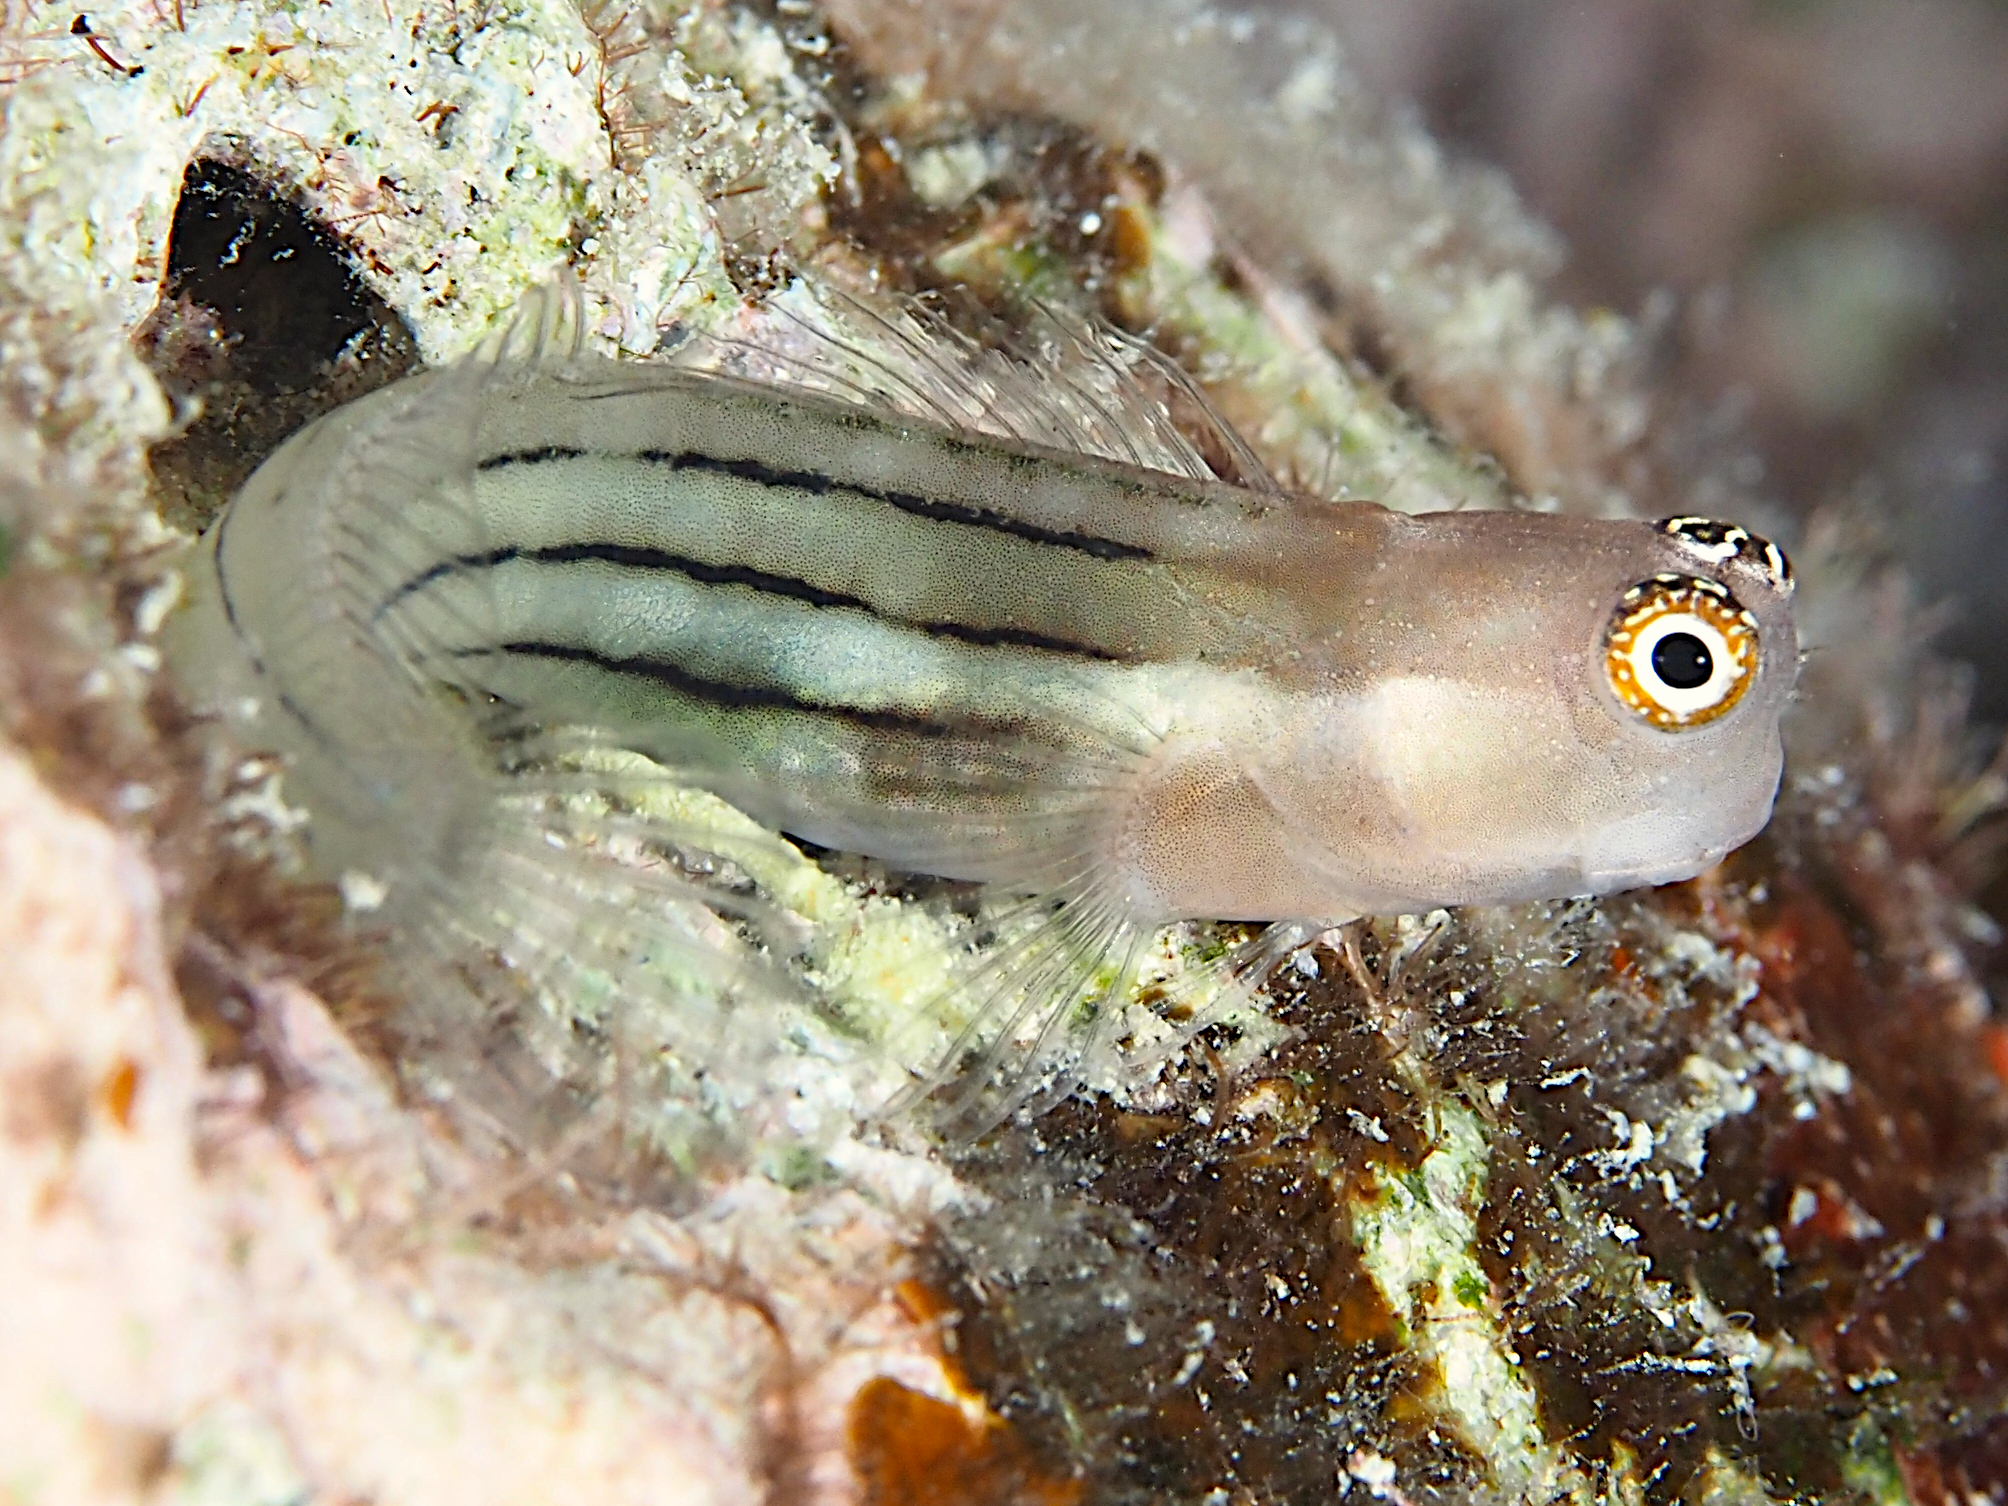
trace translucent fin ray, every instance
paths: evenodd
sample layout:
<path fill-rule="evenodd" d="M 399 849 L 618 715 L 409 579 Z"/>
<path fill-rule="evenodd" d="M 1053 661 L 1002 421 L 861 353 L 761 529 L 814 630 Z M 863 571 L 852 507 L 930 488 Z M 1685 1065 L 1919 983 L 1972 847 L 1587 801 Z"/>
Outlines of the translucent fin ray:
<path fill-rule="evenodd" d="M 725 328 L 687 338 L 676 354 L 677 363 L 765 388 L 790 389 L 1056 453 L 1089 455 L 1192 480 L 1222 479 L 1180 421 L 1194 428 L 1226 461 L 1227 479 L 1255 490 L 1274 491 L 1275 483 L 1255 453 L 1182 370 L 1146 343 L 1097 321 L 1038 302 L 1026 305 L 1024 328 L 1007 330 L 992 319 L 982 344 L 918 302 L 808 288 L 799 283 L 760 310 L 745 310 Z"/>

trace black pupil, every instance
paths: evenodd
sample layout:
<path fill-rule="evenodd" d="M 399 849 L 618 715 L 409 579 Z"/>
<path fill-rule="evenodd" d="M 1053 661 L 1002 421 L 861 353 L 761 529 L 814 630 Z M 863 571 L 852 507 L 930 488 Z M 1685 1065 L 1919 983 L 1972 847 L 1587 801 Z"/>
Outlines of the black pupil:
<path fill-rule="evenodd" d="M 1695 689 L 1707 683 L 1713 672 L 1712 658 L 1706 645 L 1692 633 L 1677 632 L 1667 634 L 1653 648 L 1651 658 L 1653 669 L 1660 679 L 1671 688 L 1682 690 Z"/>

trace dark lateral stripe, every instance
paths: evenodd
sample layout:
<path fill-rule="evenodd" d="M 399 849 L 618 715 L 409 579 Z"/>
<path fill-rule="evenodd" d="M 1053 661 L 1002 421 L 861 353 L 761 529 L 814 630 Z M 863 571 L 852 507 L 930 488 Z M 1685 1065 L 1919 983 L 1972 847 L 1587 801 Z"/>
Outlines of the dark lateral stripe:
<path fill-rule="evenodd" d="M 984 529 L 1036 543 L 1075 550 L 1103 560 L 1149 560 L 1155 556 L 1147 548 L 1096 535 L 1044 527 L 989 508 L 940 500 L 905 491 L 875 488 L 842 481 L 820 472 L 781 470 L 752 460 L 719 458 L 692 451 L 677 452 L 651 449 L 607 458 L 632 459 L 677 470 L 694 470 L 734 477 L 762 486 L 791 488 L 817 495 L 851 495 L 877 501 L 914 516 Z M 582 457 L 583 451 L 561 446 L 546 447 L 491 456 L 478 463 L 484 471 Z"/>
<path fill-rule="evenodd" d="M 460 650 L 455 657 L 479 657 L 495 653 L 560 662 L 582 664 L 613 674 L 646 679 L 690 698 L 732 710 L 775 710 L 832 718 L 872 730 L 940 738 L 952 737 L 970 730 L 915 714 L 816 703 L 770 687 L 742 685 L 700 677 L 667 660 L 649 657 L 616 658 L 582 646 L 543 641 L 527 640 L 502 643 L 491 649 Z"/>
<path fill-rule="evenodd" d="M 821 588 L 808 581 L 736 565 L 718 565 L 659 549 L 590 541 L 528 550 L 509 547 L 440 562 L 398 588 L 378 609 L 378 616 L 403 599 L 446 575 L 522 561 L 544 564 L 604 563 L 635 570 L 675 572 L 704 585 L 738 585 L 822 608 L 851 608 L 897 626 L 912 628 L 931 636 L 986 647 L 1015 647 L 1104 662 L 1121 662 L 1121 657 L 1100 648 L 1027 629 L 975 627 L 951 621 L 929 621 L 891 616 L 862 598 Z"/>
<path fill-rule="evenodd" d="M 583 458 L 587 452 L 577 448 L 557 445 L 550 445 L 534 449 L 491 456 L 478 462 L 477 469 L 483 471 L 495 470 L 517 465 L 532 465 L 554 460 Z"/>
<path fill-rule="evenodd" d="M 636 458 L 650 463 L 727 475 L 765 486 L 799 489 L 815 495 L 855 495 L 881 502 L 903 512 L 931 520 L 972 526 L 1036 543 L 1071 549 L 1105 560 L 1148 560 L 1153 557 L 1149 549 L 1095 535 L 1046 528 L 991 509 L 925 497 L 918 494 L 846 483 L 819 472 L 779 470 L 751 460 L 728 460 L 692 452 L 675 453 L 651 450 L 638 452 Z"/>

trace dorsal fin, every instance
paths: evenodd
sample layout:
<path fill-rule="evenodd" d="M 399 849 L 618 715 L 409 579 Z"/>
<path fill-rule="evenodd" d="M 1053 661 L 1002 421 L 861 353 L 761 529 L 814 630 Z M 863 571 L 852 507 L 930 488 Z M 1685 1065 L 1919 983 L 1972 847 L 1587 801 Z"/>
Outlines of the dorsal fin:
<path fill-rule="evenodd" d="M 979 340 L 919 300 L 819 290 L 800 280 L 761 307 L 744 307 L 719 329 L 686 337 L 674 356 L 678 363 L 757 384 L 818 394 L 882 413 L 900 414 L 961 432 L 1061 453 L 1091 455 L 1192 480 L 1224 479 L 1256 490 L 1276 490 L 1260 459 L 1182 370 L 1151 346 L 1109 325 L 1044 303 L 1026 304 L 1014 329 L 992 318 Z"/>
<path fill-rule="evenodd" d="M 576 362 L 584 351 L 587 320 L 583 289 L 574 274 L 562 272 L 524 294 L 514 307 L 496 320 L 464 362 L 482 370 L 508 367 L 562 369 Z"/>

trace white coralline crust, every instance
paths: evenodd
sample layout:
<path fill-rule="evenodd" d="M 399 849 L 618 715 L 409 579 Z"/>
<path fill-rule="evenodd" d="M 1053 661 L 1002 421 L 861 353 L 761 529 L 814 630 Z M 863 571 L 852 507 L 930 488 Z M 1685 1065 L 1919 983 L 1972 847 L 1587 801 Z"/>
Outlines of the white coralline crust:
<path fill-rule="evenodd" d="M 760 177 L 760 211 L 778 223 L 801 211 L 836 168 L 786 108 L 788 72 L 771 34 L 697 10 L 610 61 L 603 33 L 566 0 L 410 7 L 369 4 L 146 4 L 91 11 L 88 39 L 69 33 L 70 10 L 31 7 L 1 43 L 0 68 L 11 68 L 7 131 L 0 138 L 0 194 L 13 272 L 50 304 L 98 295 L 121 326 L 131 328 L 155 298 L 182 171 L 197 154 L 239 160 L 297 192 L 311 213 L 354 245 L 361 273 L 412 328 L 428 362 L 459 355 L 530 288 L 563 266 L 580 266 L 597 301 L 599 333 L 630 352 L 653 350 L 659 329 L 724 292 L 716 229 L 703 197 L 707 176 Z M 634 104 L 641 74 L 676 110 L 657 121 L 645 161 L 623 162 L 643 131 Z M 722 76 L 737 47 L 749 61 L 745 89 Z"/>
<path fill-rule="evenodd" d="M 302 989 L 280 981 L 249 988 L 290 1086 L 270 1098 L 256 1069 L 209 1070 L 166 976 L 153 875 L 134 846 L 49 796 L 12 752 L 0 754 L 0 935 L 9 963 L 0 1001 L 0 1108 L 8 1139 L 0 1179 L 0 1454 L 7 1484 L 45 1502 L 279 1503 L 313 1498 L 425 1503 L 651 1502 L 740 1503 L 799 1482 L 793 1501 L 843 1499 L 842 1415 L 857 1387 L 876 1375 L 955 1400 L 929 1336 L 895 1301 L 910 1205 L 839 1191 L 801 1199 L 758 1177 L 720 1188 L 700 1218 L 578 1206 L 543 1248 L 482 1227 L 512 1196 L 512 1175 L 433 1133 Z M 898 1189 L 924 1209 L 932 1190 L 907 1175 Z"/>

